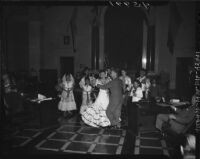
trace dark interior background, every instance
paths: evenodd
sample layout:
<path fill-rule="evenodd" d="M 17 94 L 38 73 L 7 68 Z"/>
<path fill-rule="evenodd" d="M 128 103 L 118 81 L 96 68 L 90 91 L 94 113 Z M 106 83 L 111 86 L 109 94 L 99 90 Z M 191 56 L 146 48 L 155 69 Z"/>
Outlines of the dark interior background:
<path fill-rule="evenodd" d="M 106 13 L 105 16 L 105 52 L 110 65 L 116 67 L 120 67 L 125 68 L 129 70 L 134 70 L 138 69 L 141 65 L 142 52 L 143 30 L 143 21 L 145 20 L 145 16 L 141 9 L 139 8 L 125 8 L 121 7 L 123 8 L 109 8 Z"/>

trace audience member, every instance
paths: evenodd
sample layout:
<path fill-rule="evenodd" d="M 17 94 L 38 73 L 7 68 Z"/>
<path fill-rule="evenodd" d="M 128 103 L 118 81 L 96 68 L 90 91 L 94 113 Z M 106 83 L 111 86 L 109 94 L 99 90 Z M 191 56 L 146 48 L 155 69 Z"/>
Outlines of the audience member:
<path fill-rule="evenodd" d="M 191 122 L 194 119 L 195 115 L 195 111 L 196 97 L 197 96 L 193 95 L 191 103 L 191 106 L 189 108 L 182 110 L 177 109 L 177 110 L 173 107 L 176 112 L 176 114 L 160 114 L 157 116 L 156 123 L 156 128 L 162 131 L 163 123 L 168 123 L 169 125 L 169 129 L 178 134 L 179 134 L 183 131 L 187 124 Z"/>

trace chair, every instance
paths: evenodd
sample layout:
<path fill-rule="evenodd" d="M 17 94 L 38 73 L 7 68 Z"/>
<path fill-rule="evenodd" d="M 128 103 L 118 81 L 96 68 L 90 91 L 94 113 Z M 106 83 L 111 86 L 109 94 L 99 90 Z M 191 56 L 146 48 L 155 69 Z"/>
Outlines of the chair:
<path fill-rule="evenodd" d="M 190 133 L 194 133 L 193 132 L 195 128 L 195 124 L 196 120 L 195 117 L 191 120 L 193 121 L 191 121 L 187 124 L 185 126 L 181 133 L 179 134 L 171 130 L 170 127 L 169 120 L 167 123 L 163 124 L 163 128 L 162 128 L 164 136 L 164 138 L 165 138 L 172 143 L 177 144 L 175 145 L 179 144 L 178 145 L 183 143 L 184 142 L 183 138 L 184 139 L 186 134 Z"/>

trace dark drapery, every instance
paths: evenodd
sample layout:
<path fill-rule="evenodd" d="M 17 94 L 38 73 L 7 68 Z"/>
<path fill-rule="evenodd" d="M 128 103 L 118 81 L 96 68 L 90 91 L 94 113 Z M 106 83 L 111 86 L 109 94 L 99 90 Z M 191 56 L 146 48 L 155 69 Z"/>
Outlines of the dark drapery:
<path fill-rule="evenodd" d="M 150 26 L 152 25 L 148 26 L 148 30 L 147 45 L 147 69 L 150 70 L 154 70 L 155 56 L 155 27 L 154 25 Z"/>
<path fill-rule="evenodd" d="M 76 7 L 74 7 L 70 21 L 70 27 L 72 40 L 73 50 L 73 52 L 76 52 L 76 45 L 75 40 L 77 39 L 75 39 L 77 31 L 77 27 L 76 23 L 78 8 Z"/>
<path fill-rule="evenodd" d="M 91 65 L 93 70 L 94 69 L 99 69 L 99 32 L 100 20 L 101 12 L 101 8 L 97 6 L 93 7 L 91 11 L 93 15 L 92 24 L 92 35 L 91 46 L 91 50 L 92 54 L 91 55 L 92 61 Z"/>
<path fill-rule="evenodd" d="M 168 38 L 167 45 L 169 49 L 170 53 L 172 53 L 173 55 L 174 50 L 175 40 L 178 33 L 179 28 L 181 24 L 182 20 L 181 16 L 178 10 L 177 6 L 175 2 L 171 2 L 169 6 L 170 12 L 169 21 L 168 34 Z"/>

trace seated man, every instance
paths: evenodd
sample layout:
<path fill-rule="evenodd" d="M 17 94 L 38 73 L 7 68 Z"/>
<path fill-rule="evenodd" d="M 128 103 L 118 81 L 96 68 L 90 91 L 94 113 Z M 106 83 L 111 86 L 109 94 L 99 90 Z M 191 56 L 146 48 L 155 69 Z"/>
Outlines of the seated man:
<path fill-rule="evenodd" d="M 195 111 L 196 97 L 197 96 L 193 95 L 192 100 L 192 104 L 189 108 L 182 110 L 176 110 L 174 107 L 176 114 L 160 114 L 157 116 L 156 123 L 156 128 L 162 131 L 163 123 L 164 123 L 168 122 L 170 127 L 169 128 L 169 129 L 178 134 L 179 134 L 184 130 L 185 126 L 193 120 L 195 116 Z"/>

